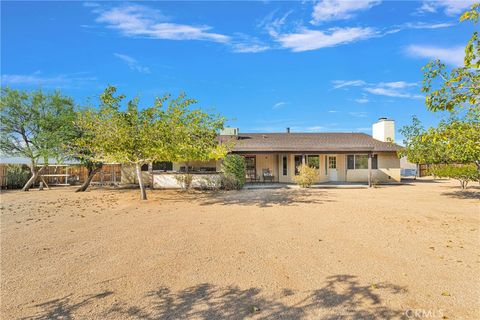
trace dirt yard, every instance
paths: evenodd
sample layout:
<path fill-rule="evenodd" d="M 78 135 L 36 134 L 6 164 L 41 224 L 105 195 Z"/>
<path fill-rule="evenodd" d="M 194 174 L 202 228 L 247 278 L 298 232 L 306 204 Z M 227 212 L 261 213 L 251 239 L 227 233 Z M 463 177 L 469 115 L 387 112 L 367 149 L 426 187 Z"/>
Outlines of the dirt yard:
<path fill-rule="evenodd" d="M 74 193 L 72 189 L 22 192 L 18 191 L 3 192 L 1 198 L 1 319 L 266 319 L 420 319 L 480 319 L 480 190 L 478 186 L 462 193 L 455 182 L 420 182 L 399 186 L 387 186 L 371 189 L 297 189 L 247 190 L 226 193 L 159 191 L 149 192 L 149 201 L 140 202 L 137 190 L 94 190 L 84 193 Z"/>

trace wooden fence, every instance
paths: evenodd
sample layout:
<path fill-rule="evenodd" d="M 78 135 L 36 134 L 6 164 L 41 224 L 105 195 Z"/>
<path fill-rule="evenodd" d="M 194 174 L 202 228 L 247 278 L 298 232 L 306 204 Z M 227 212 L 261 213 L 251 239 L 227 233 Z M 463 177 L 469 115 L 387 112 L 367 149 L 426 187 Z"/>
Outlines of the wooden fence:
<path fill-rule="evenodd" d="M 88 175 L 88 171 L 86 167 L 79 165 L 68 165 L 59 164 L 55 165 L 49 165 L 42 170 L 41 175 L 45 181 L 50 186 L 65 186 L 82 184 L 86 179 Z M 92 185 L 116 185 L 121 183 L 121 164 L 105 164 L 102 168 L 94 177 L 92 181 Z M 0 188 L 14 188 L 19 186 L 13 185 L 8 181 L 7 176 L 8 164 L 0 164 Z M 27 168 L 24 170 L 28 170 L 28 166 Z"/>

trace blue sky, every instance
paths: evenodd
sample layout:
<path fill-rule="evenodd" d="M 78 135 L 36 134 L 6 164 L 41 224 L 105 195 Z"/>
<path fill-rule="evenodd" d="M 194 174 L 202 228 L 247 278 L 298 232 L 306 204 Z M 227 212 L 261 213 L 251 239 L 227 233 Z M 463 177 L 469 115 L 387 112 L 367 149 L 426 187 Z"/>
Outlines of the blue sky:
<path fill-rule="evenodd" d="M 475 27 L 471 24 L 458 22 L 459 15 L 474 1 L 347 1 L 326 0 L 313 2 L 77 2 L 47 2 L 1 1 L 1 78 L 3 86 L 25 89 L 60 90 L 82 104 L 92 103 L 109 83 L 115 86 L 129 97 L 140 96 L 142 105 L 150 105 L 155 97 L 167 92 L 175 95 L 183 91 L 189 96 L 198 99 L 200 108 L 220 113 L 229 119 L 228 124 L 240 128 L 242 132 L 281 131 L 290 126 L 293 131 L 346 132 L 370 132 L 371 125 L 377 118 L 384 116 L 397 120 L 397 128 L 410 122 L 411 115 L 416 114 L 427 125 L 434 125 L 441 115 L 426 111 L 420 89 L 422 78 L 421 68 L 429 59 L 440 58 L 452 67 L 462 63 L 464 47 Z"/>

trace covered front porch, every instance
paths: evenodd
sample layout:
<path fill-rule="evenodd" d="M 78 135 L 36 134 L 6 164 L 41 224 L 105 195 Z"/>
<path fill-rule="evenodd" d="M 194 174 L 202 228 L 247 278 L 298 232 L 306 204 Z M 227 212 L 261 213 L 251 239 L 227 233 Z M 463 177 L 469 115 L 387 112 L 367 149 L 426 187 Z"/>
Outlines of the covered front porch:
<path fill-rule="evenodd" d="M 298 173 L 298 168 L 303 164 L 316 168 L 318 171 L 318 178 L 316 183 L 333 182 L 347 182 L 347 158 L 346 154 L 330 153 L 305 154 L 285 153 L 253 153 L 251 154 L 244 154 L 246 166 L 246 178 L 248 183 L 294 183 L 294 178 Z"/>

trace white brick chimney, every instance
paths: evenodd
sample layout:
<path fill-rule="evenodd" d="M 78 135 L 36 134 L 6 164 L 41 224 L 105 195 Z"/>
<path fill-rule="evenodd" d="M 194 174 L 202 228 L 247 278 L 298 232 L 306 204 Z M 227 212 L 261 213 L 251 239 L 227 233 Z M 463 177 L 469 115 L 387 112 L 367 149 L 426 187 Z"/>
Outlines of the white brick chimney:
<path fill-rule="evenodd" d="M 372 125 L 372 137 L 377 140 L 385 142 L 395 142 L 395 124 L 394 120 L 390 120 L 386 118 L 380 118 L 377 122 Z"/>

